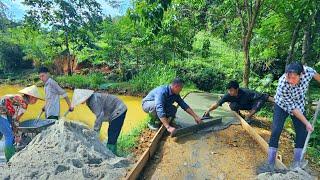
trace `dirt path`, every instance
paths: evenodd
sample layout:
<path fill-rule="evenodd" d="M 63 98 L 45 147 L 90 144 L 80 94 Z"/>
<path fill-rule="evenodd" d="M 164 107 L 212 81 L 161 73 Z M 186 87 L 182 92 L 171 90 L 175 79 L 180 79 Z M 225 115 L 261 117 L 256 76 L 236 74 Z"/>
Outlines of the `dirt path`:
<path fill-rule="evenodd" d="M 238 125 L 234 125 L 226 129 L 218 132 L 204 133 L 206 134 L 201 133 L 179 139 L 179 141 L 175 142 L 169 137 L 160 142 L 162 146 L 152 159 L 147 165 L 141 176 L 142 179 L 254 179 L 256 175 L 255 171 L 257 166 L 265 160 L 266 156 L 252 138 Z"/>

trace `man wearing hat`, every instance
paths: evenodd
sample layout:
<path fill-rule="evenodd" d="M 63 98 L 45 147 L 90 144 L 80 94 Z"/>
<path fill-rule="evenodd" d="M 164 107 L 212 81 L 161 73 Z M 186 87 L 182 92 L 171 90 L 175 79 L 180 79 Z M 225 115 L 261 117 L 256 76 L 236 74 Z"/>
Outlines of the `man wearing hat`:
<path fill-rule="evenodd" d="M 308 133 L 313 131 L 313 127 L 307 119 L 305 115 L 305 98 L 308 87 L 311 80 L 313 78 L 320 83 L 320 76 L 315 70 L 310 67 L 304 66 L 300 63 L 297 62 L 289 64 L 286 68 L 285 73 L 280 77 L 275 98 L 274 112 L 272 126 L 272 131 L 269 143 L 268 157 L 267 168 L 265 171 L 273 171 L 275 163 L 278 146 L 279 138 L 281 133 L 283 129 L 286 118 L 290 115 L 293 122 L 294 127 L 296 135 L 295 139 L 295 143 L 293 168 L 301 166 L 302 152 L 305 141 Z"/>
<path fill-rule="evenodd" d="M 21 117 L 25 112 L 26 111 L 29 104 L 34 104 L 36 103 L 38 99 L 42 99 L 36 86 L 31 86 L 24 89 L 19 91 L 19 92 L 23 94 L 22 96 L 20 95 L 6 95 L 0 98 L 0 132 L 4 135 L 5 139 L 5 150 L 4 148 L 6 160 L 9 161 L 12 156 L 13 156 L 15 152 L 14 143 L 16 141 L 18 141 L 18 137 L 16 140 L 15 138 L 17 134 L 17 128 L 19 124 L 19 121 Z"/>
<path fill-rule="evenodd" d="M 45 96 L 45 100 L 46 102 L 44 108 L 43 106 L 43 111 L 45 111 L 46 117 L 48 119 L 58 119 L 60 115 L 60 96 L 62 96 L 66 101 L 69 107 L 69 111 L 73 111 L 73 108 L 65 90 L 64 90 L 60 87 L 56 81 L 49 77 L 49 72 L 48 68 L 42 66 L 39 70 L 39 78 L 44 82 Z"/>
<path fill-rule="evenodd" d="M 96 118 L 94 125 L 94 131 L 99 133 L 103 122 L 109 122 L 107 147 L 115 154 L 117 155 L 117 148 L 116 144 L 126 116 L 127 108 L 123 101 L 113 95 L 104 93 L 95 93 L 91 90 L 81 89 L 75 89 L 74 92 L 72 105 L 75 106 L 82 103 L 86 103 L 90 110 L 95 114 Z"/>

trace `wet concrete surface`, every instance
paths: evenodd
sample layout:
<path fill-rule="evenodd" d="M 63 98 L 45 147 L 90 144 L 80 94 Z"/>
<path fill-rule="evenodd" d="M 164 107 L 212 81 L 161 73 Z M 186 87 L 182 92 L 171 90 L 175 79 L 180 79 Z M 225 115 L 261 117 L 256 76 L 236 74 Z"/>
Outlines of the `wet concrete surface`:
<path fill-rule="evenodd" d="M 142 179 L 227 179 L 254 179 L 256 176 L 256 169 L 266 158 L 266 154 L 264 154 L 260 147 L 245 131 L 240 125 L 230 125 L 233 124 L 239 124 L 231 111 L 220 108 L 210 114 L 214 117 L 222 117 L 223 123 L 219 131 L 209 130 L 211 131 L 203 131 L 177 139 L 173 139 L 169 137 L 164 138 L 160 144 L 159 150 L 148 163 L 140 177 Z M 184 99 L 195 111 L 198 115 L 202 115 L 209 107 L 213 103 L 217 101 L 219 97 L 209 94 L 195 93 L 191 93 Z M 193 118 L 179 108 L 177 116 L 176 122 L 184 127 L 195 124 Z"/>

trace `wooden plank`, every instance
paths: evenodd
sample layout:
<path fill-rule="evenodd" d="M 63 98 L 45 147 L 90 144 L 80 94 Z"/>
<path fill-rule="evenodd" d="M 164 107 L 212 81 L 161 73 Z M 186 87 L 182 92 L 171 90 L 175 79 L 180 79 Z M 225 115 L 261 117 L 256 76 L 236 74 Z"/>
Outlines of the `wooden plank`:
<path fill-rule="evenodd" d="M 144 152 L 139 160 L 131 170 L 125 178 L 127 180 L 133 180 L 137 179 L 140 174 L 148 161 L 154 154 L 156 152 L 159 142 L 162 137 L 162 136 L 166 130 L 166 129 L 162 124 L 161 126 L 151 141 L 151 142 L 149 145 L 149 146 L 145 152 Z M 169 119 L 169 121 L 170 123 L 172 119 Z"/>
<path fill-rule="evenodd" d="M 176 137 L 189 133 L 193 133 L 208 127 L 218 124 L 222 122 L 222 118 L 215 118 L 217 119 L 213 119 L 209 121 L 204 122 L 200 124 L 196 124 L 191 126 L 186 127 L 177 129 L 171 136 L 172 137 Z"/>
<path fill-rule="evenodd" d="M 127 175 L 125 179 L 128 180 L 133 180 L 137 179 L 143 169 L 148 161 L 150 157 L 150 152 L 149 147 L 142 155 L 138 162 L 135 165 L 131 170 L 128 175 Z"/>
<path fill-rule="evenodd" d="M 269 147 L 266 141 L 250 126 L 240 115 L 235 112 L 233 112 L 235 115 L 240 121 L 242 126 L 253 139 L 260 145 L 264 152 L 268 154 L 268 151 Z M 281 169 L 287 169 L 287 167 L 278 159 L 276 159 L 276 166 Z"/>
<path fill-rule="evenodd" d="M 158 146 L 158 144 L 160 140 L 161 139 L 163 134 L 166 130 L 166 128 L 162 125 L 158 132 L 157 133 L 152 140 L 150 146 L 150 157 L 152 157 L 156 151 Z"/>

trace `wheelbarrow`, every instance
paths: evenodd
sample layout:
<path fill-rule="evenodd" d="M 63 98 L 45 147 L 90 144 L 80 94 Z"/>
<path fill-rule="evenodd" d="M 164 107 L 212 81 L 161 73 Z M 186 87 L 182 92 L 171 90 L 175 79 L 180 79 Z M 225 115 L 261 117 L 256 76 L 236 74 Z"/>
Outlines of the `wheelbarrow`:
<path fill-rule="evenodd" d="M 19 133 L 21 133 L 21 140 L 20 142 L 15 144 L 17 152 L 18 151 L 19 151 L 26 147 L 31 141 L 35 136 L 48 127 L 54 124 L 56 120 L 50 119 L 46 119 L 42 120 L 38 119 L 31 119 L 20 123 L 18 129 Z"/>
<path fill-rule="evenodd" d="M 18 130 L 24 133 L 35 133 L 37 134 L 41 132 L 41 131 L 54 124 L 56 120 L 50 119 L 41 120 L 37 119 L 31 119 L 20 123 Z"/>

